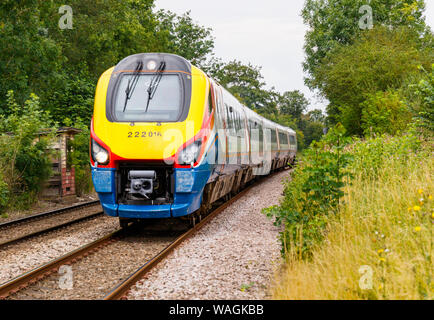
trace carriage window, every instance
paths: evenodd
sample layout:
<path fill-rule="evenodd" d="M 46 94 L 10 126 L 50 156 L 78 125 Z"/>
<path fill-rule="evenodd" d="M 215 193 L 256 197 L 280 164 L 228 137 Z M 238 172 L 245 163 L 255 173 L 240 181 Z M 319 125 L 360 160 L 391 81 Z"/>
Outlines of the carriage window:
<path fill-rule="evenodd" d="M 208 103 L 208 110 L 209 114 L 211 114 L 213 109 L 213 105 L 212 96 L 211 87 L 208 94 L 208 100 L 207 105 Z"/>
<path fill-rule="evenodd" d="M 276 131 L 275 129 L 271 129 L 271 142 L 273 143 L 277 143 L 277 138 Z"/>
<path fill-rule="evenodd" d="M 288 145 L 288 137 L 286 133 L 280 132 L 279 133 L 279 140 L 281 145 Z"/>
<path fill-rule="evenodd" d="M 294 136 L 290 135 L 290 140 L 291 146 L 295 146 L 296 145 L 296 141 Z"/>

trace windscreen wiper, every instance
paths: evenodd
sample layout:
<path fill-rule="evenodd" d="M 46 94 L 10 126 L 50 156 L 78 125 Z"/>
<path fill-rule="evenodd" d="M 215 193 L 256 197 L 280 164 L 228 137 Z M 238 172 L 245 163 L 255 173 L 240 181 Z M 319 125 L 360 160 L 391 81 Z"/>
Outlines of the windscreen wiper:
<path fill-rule="evenodd" d="M 147 112 L 150 102 L 153 98 L 160 82 L 163 74 L 163 70 L 165 69 L 166 65 L 166 64 L 163 60 L 156 71 L 156 73 L 152 79 L 150 84 L 147 90 L 148 94 L 148 98 L 146 106 L 145 113 Z"/>
<path fill-rule="evenodd" d="M 139 61 L 134 72 L 132 80 L 131 77 L 128 81 L 128 84 L 126 89 L 125 91 L 126 95 L 124 105 L 123 112 L 125 112 L 127 105 L 128 102 L 131 98 L 133 94 L 139 79 L 140 74 L 140 70 L 141 72 L 143 66 L 143 62 L 141 61 Z"/>

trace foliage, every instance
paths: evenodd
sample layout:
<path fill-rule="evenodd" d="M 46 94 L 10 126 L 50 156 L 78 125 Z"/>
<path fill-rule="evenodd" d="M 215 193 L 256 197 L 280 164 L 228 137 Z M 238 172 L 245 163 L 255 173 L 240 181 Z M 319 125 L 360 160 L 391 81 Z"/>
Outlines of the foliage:
<path fill-rule="evenodd" d="M 268 113 L 276 113 L 277 95 L 273 90 L 266 90 L 261 72 L 261 68 L 250 64 L 245 65 L 239 61 L 235 60 L 225 63 L 218 59 L 212 61 L 211 65 L 207 68 L 210 75 L 231 92 L 235 96 L 239 98 L 246 106 L 252 109 L 262 110 Z"/>
<path fill-rule="evenodd" d="M 2 173 L 0 171 L 0 213 L 5 210 L 8 204 L 9 200 L 9 189 L 7 184 L 4 180 Z"/>
<path fill-rule="evenodd" d="M 195 65 L 200 66 L 204 65 L 207 57 L 211 54 L 214 47 L 214 39 L 211 34 L 211 29 L 196 24 L 192 19 L 189 11 L 180 16 L 177 15 L 169 11 L 159 10 L 156 15 L 159 21 L 158 30 L 161 32 L 166 32 L 169 40 L 166 50 L 168 52 L 177 54 L 191 61 Z"/>
<path fill-rule="evenodd" d="M 309 101 L 305 98 L 304 94 L 297 90 L 289 91 L 282 94 L 279 98 L 279 109 L 282 114 L 287 114 L 300 121 L 302 114 L 306 111 L 309 104 Z"/>
<path fill-rule="evenodd" d="M 344 179 L 348 174 L 345 169 L 351 159 L 344 150 L 344 146 L 350 141 L 344 137 L 345 131 L 343 127 L 339 125 L 334 128 L 319 142 L 312 145 L 304 154 L 300 166 L 296 168 L 293 174 L 294 178 L 285 185 L 284 198 L 280 206 L 274 206 L 264 210 L 267 216 L 275 219 L 275 225 L 285 225 L 285 230 L 281 233 L 282 253 L 294 255 L 301 258 L 309 257 L 313 246 L 323 239 L 328 214 L 337 212 L 340 200 L 343 196 L 342 188 L 345 184 Z"/>
<path fill-rule="evenodd" d="M 4 0 L 0 4 L 0 114 L 9 114 L 8 106 L 6 97 L 8 90 L 13 90 L 17 101 L 21 104 L 25 101 L 31 92 L 36 92 L 42 94 L 49 91 L 51 88 L 59 86 L 58 78 L 61 72 L 61 66 L 64 60 L 62 56 L 60 46 L 52 39 L 44 35 L 41 31 L 42 23 L 39 17 L 40 14 L 39 1 L 35 0 L 28 0 L 19 2 L 11 0 Z"/>
<path fill-rule="evenodd" d="M 374 95 L 379 91 L 383 92 L 400 89 L 407 78 L 419 75 L 418 66 L 422 65 L 429 70 L 433 57 L 433 51 L 421 44 L 417 33 L 408 28 L 403 28 L 392 30 L 385 28 L 377 27 L 365 33 L 350 46 L 341 46 L 330 52 L 324 60 L 322 65 L 317 68 L 316 82 L 322 93 L 330 102 L 327 109 L 330 122 L 342 122 L 349 134 L 363 135 L 362 125 L 363 103 L 369 95 Z"/>
<path fill-rule="evenodd" d="M 48 114 L 40 108 L 39 98 L 32 93 L 29 98 L 23 105 L 19 105 L 15 100 L 13 91 L 8 91 L 8 107 L 10 111 L 9 115 L 0 117 L 0 132 L 2 133 L 0 137 L 0 170 L 3 174 L 3 178 L 8 186 L 9 194 L 19 197 L 22 195 L 25 199 L 29 200 L 40 191 L 43 184 L 48 178 L 51 173 L 51 167 L 50 154 L 47 150 L 49 140 L 53 133 L 45 130 L 53 125 Z"/>
<path fill-rule="evenodd" d="M 93 97 L 95 90 L 96 82 L 92 80 L 91 76 L 86 70 L 86 66 L 82 66 L 80 71 L 76 73 L 72 72 L 68 72 L 68 75 L 62 76 L 64 80 L 64 86 L 60 87 L 53 91 L 47 99 L 47 109 L 50 113 L 51 116 L 64 126 L 68 120 L 64 118 L 66 114 L 70 119 L 80 121 L 77 119 L 91 119 L 93 108 Z"/>
<path fill-rule="evenodd" d="M 378 92 L 375 94 L 371 94 L 367 95 L 367 99 L 360 105 L 362 110 L 361 125 L 365 135 L 374 134 L 372 133 L 381 134 L 385 133 L 390 134 L 394 134 L 405 129 L 410 122 L 412 117 L 410 111 L 407 107 L 404 101 L 402 101 L 398 92 L 394 91 L 388 91 L 386 92 Z"/>
<path fill-rule="evenodd" d="M 352 163 L 352 171 L 362 176 L 363 179 L 369 179 L 376 180 L 384 167 L 390 162 L 401 161 L 402 165 L 406 166 L 409 159 L 413 154 L 418 152 L 421 147 L 421 143 L 413 129 L 408 132 L 408 133 L 394 137 L 386 135 L 381 135 L 377 137 L 371 137 L 365 141 L 357 139 L 350 149 L 355 159 Z"/>
<path fill-rule="evenodd" d="M 361 7 L 368 4 L 372 9 L 374 27 L 385 26 L 389 28 L 395 28 L 401 26 L 409 27 L 420 35 L 428 31 L 424 21 L 423 12 L 425 8 L 425 0 L 385 0 L 379 1 L 353 0 L 307 0 L 302 11 L 302 15 L 304 22 L 309 28 L 305 37 L 305 47 L 306 59 L 304 63 L 304 69 L 309 73 L 305 83 L 312 88 L 321 88 L 317 78 L 318 69 L 325 63 L 323 60 L 329 52 L 339 47 L 344 47 L 350 45 L 362 35 L 364 31 L 360 29 L 359 20 L 363 17 L 363 13 L 358 13 Z M 359 56 L 355 55 L 353 57 L 357 58 Z"/>
<path fill-rule="evenodd" d="M 376 299 L 399 300 L 419 299 L 433 300 L 433 286 L 432 286 L 434 207 L 433 197 L 434 187 L 432 170 L 434 163 L 432 144 L 418 140 L 413 132 L 401 136 L 391 137 L 386 135 L 359 140 L 347 148 L 354 159 L 348 168 L 352 173 L 351 183 L 344 187 L 345 196 L 342 200 L 338 215 L 328 216 L 326 240 L 314 248 L 310 260 L 289 260 L 284 270 L 277 276 L 273 290 L 273 299 L 334 299 L 338 300 L 357 299 Z"/>
<path fill-rule="evenodd" d="M 434 65 L 432 65 L 430 74 L 423 67 L 419 67 L 423 72 L 425 76 L 416 84 L 410 85 L 412 92 L 415 97 L 417 102 L 412 104 L 411 107 L 416 116 L 418 126 L 427 131 L 428 135 L 432 135 L 434 130 Z"/>
<path fill-rule="evenodd" d="M 314 118 L 309 114 L 305 115 L 304 114 L 301 118 L 299 127 L 300 127 L 303 133 L 304 139 L 304 143 L 306 146 L 310 146 L 313 141 L 319 141 L 323 135 L 324 133 L 324 129 L 325 127 L 323 122 L 319 121 Z M 313 115 L 317 115 L 319 114 L 315 114 Z"/>
<path fill-rule="evenodd" d="M 179 17 L 169 12 L 153 12 L 154 0 L 114 0 L 100 1 L 72 0 L 67 3 L 73 10 L 73 29 L 59 29 L 58 23 L 61 16 L 59 9 L 64 3 L 59 0 L 30 0 L 20 1 L 4 0 L 0 5 L 0 92 L 0 114 L 9 114 L 6 98 L 7 90 L 14 90 L 18 103 L 22 104 L 31 92 L 35 92 L 40 98 L 41 104 L 51 112 L 53 119 L 64 125 L 64 113 L 68 113 L 71 119 L 80 118 L 90 123 L 95 86 L 100 75 L 107 69 L 115 65 L 126 56 L 142 52 L 168 52 L 182 55 L 198 63 L 202 63 L 213 47 L 214 41 L 210 34 L 210 30 L 194 23 L 188 13 Z"/>
<path fill-rule="evenodd" d="M 90 131 L 88 126 L 82 122 L 82 121 L 79 117 L 74 124 L 69 118 L 65 121 L 67 126 L 73 126 L 73 127 L 81 130 L 81 132 L 74 136 L 74 139 L 70 141 L 69 145 L 70 149 L 68 155 L 68 164 L 75 167 L 75 187 L 77 196 L 81 196 L 84 194 L 89 193 L 92 189 L 92 184 L 90 167 L 89 158 L 89 151 Z"/>

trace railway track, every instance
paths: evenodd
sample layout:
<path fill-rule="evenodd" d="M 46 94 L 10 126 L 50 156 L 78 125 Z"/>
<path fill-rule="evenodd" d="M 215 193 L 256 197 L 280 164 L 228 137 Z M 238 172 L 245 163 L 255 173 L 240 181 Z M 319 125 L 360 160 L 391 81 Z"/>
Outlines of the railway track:
<path fill-rule="evenodd" d="M 163 236 L 154 230 L 143 237 L 135 235 L 130 231 L 136 231 L 134 225 L 124 229 L 116 231 L 80 248 L 0 285 L 0 299 L 52 299 L 54 294 L 56 299 L 95 299 L 114 300 L 125 299 L 130 288 L 184 241 L 192 236 L 205 225 L 230 205 L 246 194 L 256 183 L 248 186 L 239 193 L 214 209 L 204 218 L 186 231 L 172 230 L 169 236 L 166 229 Z M 98 273 L 103 274 L 106 267 L 113 269 L 124 269 L 109 281 L 105 278 L 100 280 L 108 283 L 102 285 L 95 283 L 101 290 L 89 290 L 90 275 L 78 275 L 84 282 L 76 286 L 74 277 L 74 288 L 70 291 L 58 288 L 59 268 L 66 265 L 71 266 L 84 271 L 97 270 L 94 276 L 98 277 Z M 145 250 L 136 256 L 129 257 L 138 260 L 129 266 L 130 272 L 124 265 L 130 263 L 120 254 L 123 246 L 128 245 L 137 245 L 142 248 L 150 241 L 154 241 L 152 250 Z M 103 259 L 109 259 L 111 263 L 105 263 Z M 93 291 L 89 296 L 86 291 Z M 82 292 L 77 295 L 76 290 Z M 106 273 L 112 276 L 111 272 Z M 146 258 L 141 259 L 141 255 Z"/>
<path fill-rule="evenodd" d="M 0 249 L 6 246 L 43 234 L 69 226 L 86 220 L 94 218 L 103 214 L 98 201 L 91 201 L 84 203 L 46 212 L 18 219 L 3 223 L 0 224 Z"/>

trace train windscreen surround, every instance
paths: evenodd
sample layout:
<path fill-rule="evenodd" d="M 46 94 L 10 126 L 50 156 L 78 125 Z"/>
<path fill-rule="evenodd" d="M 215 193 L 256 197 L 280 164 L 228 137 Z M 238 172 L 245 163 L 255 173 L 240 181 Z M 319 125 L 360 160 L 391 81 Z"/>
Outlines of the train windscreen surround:
<path fill-rule="evenodd" d="M 115 100 L 114 109 L 115 121 L 158 122 L 172 122 L 177 121 L 182 110 L 182 86 L 180 77 L 176 74 L 163 74 L 158 86 L 155 91 L 155 94 L 150 101 L 147 89 L 150 85 L 154 75 L 150 74 L 141 74 L 138 78 L 136 87 L 129 100 L 125 104 L 126 98 L 126 91 L 128 84 L 133 81 L 134 75 L 125 73 L 122 77 L 118 86 Z"/>
<path fill-rule="evenodd" d="M 112 72 L 107 90 L 106 103 L 106 117 L 109 122 L 181 122 L 187 118 L 190 107 L 192 92 L 192 78 L 190 62 L 179 56 L 159 53 L 142 53 L 127 57 L 118 63 Z"/>

